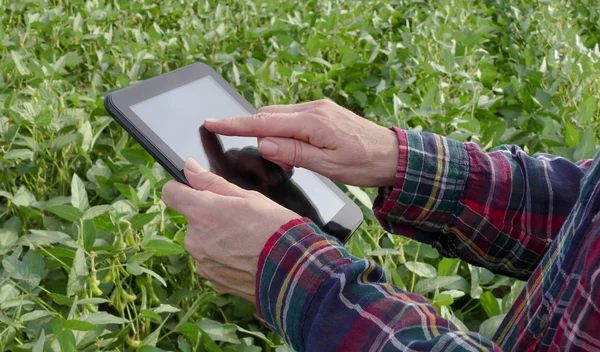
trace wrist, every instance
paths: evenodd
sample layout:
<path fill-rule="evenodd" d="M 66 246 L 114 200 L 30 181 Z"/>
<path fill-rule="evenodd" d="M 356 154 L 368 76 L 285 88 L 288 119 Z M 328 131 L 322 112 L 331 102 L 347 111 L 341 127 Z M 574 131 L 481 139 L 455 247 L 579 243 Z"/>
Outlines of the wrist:
<path fill-rule="evenodd" d="M 372 158 L 373 163 L 371 171 L 373 176 L 372 186 L 380 187 L 393 186 L 396 175 L 399 155 L 399 144 L 397 135 L 394 130 L 385 128 L 382 127 L 382 131 L 375 154 Z"/>

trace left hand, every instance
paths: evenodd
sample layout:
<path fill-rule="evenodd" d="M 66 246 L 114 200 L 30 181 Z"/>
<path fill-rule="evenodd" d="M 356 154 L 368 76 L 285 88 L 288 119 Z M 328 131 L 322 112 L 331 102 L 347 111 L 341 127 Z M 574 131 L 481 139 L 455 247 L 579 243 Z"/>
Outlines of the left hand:
<path fill-rule="evenodd" d="M 206 170 L 195 161 L 191 159 L 185 163 L 184 175 L 192 187 L 171 180 L 163 187 L 162 196 L 165 204 L 184 215 L 188 222 L 185 244 L 186 249 L 197 261 L 196 268 L 199 274 L 210 281 L 218 291 L 236 295 L 255 303 L 255 282 L 259 256 L 267 240 L 284 224 L 300 216 L 295 213 L 277 204 L 258 192 L 245 190 Z"/>

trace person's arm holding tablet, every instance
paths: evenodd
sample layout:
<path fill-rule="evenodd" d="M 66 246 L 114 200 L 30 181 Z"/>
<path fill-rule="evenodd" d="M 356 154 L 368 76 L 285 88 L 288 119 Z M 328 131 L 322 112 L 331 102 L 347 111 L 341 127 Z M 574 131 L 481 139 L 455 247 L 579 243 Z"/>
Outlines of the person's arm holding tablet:
<path fill-rule="evenodd" d="M 167 205 L 183 212 L 191 223 L 186 238 L 186 246 L 198 261 L 198 273 L 215 283 L 221 291 L 256 300 L 257 311 L 266 324 L 279 333 L 296 351 L 363 350 L 500 350 L 487 338 L 475 333 L 464 332 L 438 314 L 436 310 L 424 297 L 406 292 L 387 283 L 382 268 L 367 260 L 351 256 L 339 241 L 325 233 L 309 220 L 283 210 L 265 197 L 250 197 L 212 174 L 202 170 L 202 181 L 191 185 L 200 191 L 172 182 L 163 191 Z M 243 135 L 260 137 L 259 150 L 264 157 L 281 165 L 303 166 L 342 182 L 364 186 L 378 186 L 391 190 L 403 173 L 397 161 L 406 155 L 406 145 L 399 147 L 398 130 L 391 131 L 361 118 L 330 102 L 321 101 L 305 104 L 262 108 L 257 115 L 219 121 L 205 121 L 205 128 L 222 135 Z M 213 197 L 209 189 L 217 189 L 222 194 L 233 191 L 240 200 L 237 206 L 210 201 L 212 210 L 202 211 L 203 197 Z M 185 170 L 187 179 L 196 179 L 189 171 L 197 166 L 189 161 Z M 277 150 L 265 146 L 268 141 L 277 143 Z M 375 210 L 381 217 L 384 207 Z M 231 217 L 241 219 L 230 224 Z M 208 256 L 222 256 L 218 261 Z M 242 244 L 239 233 L 245 233 Z"/>

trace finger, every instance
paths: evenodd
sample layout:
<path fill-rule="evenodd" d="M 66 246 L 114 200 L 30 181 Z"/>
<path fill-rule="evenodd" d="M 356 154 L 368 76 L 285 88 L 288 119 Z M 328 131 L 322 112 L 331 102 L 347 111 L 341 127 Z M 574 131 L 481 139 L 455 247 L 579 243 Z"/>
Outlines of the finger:
<path fill-rule="evenodd" d="M 216 174 L 228 179 L 227 171 L 230 170 L 229 156 L 225 152 L 221 141 L 217 134 L 210 131 L 203 125 L 202 125 L 199 130 L 202 145 L 209 162 L 211 170 Z"/>
<path fill-rule="evenodd" d="M 293 166 L 291 165 L 286 164 L 281 162 L 277 162 L 272 160 L 270 160 L 279 166 L 287 172 L 289 172 L 293 170 Z M 265 137 L 260 137 L 262 138 L 257 138 L 257 143 L 260 144 L 260 141 Z"/>
<path fill-rule="evenodd" d="M 320 99 L 316 101 L 314 101 L 297 104 L 277 105 L 265 106 L 258 109 L 258 113 L 286 113 L 301 112 L 313 109 L 319 106 L 323 103 Z"/>
<path fill-rule="evenodd" d="M 227 181 L 223 178 L 206 170 L 194 160 L 190 158 L 187 161 L 184 168 L 184 174 L 193 189 L 202 191 L 206 191 L 225 196 L 242 196 L 244 191 L 237 186 Z"/>
<path fill-rule="evenodd" d="M 206 120 L 204 124 L 208 130 L 224 135 L 233 136 L 275 137 L 285 137 L 308 141 L 309 139 L 314 140 L 313 132 L 316 134 L 320 127 L 323 127 L 323 122 L 317 116 L 310 113 L 302 112 L 297 112 L 293 113 L 260 113 L 243 117 L 229 118 L 218 120 Z"/>
<path fill-rule="evenodd" d="M 298 140 L 287 138 L 265 138 L 261 140 L 258 148 L 260 153 L 268 160 L 298 167 L 302 167 L 316 171 L 316 169 L 323 161 L 324 157 L 324 153 L 321 149 L 304 142 Z"/>
<path fill-rule="evenodd" d="M 164 185 L 162 191 L 162 200 L 166 205 L 188 218 L 192 217 L 198 208 L 203 208 L 211 204 L 215 201 L 214 196 L 207 192 L 199 192 L 181 183 L 171 180 Z"/>

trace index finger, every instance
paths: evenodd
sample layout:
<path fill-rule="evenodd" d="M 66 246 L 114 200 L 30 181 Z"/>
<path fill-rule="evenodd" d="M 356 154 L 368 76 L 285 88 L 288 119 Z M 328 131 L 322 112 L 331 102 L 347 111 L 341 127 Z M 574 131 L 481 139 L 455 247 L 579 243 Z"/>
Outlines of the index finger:
<path fill-rule="evenodd" d="M 276 105 L 264 106 L 258 109 L 258 113 L 286 113 L 301 112 L 313 109 L 323 104 L 323 100 L 312 101 L 303 103 L 295 104 L 290 104 Z"/>
<path fill-rule="evenodd" d="M 312 114 L 305 112 L 296 112 L 292 113 L 258 113 L 254 115 L 232 118 L 227 118 L 219 120 L 206 120 L 204 124 L 208 130 L 224 135 L 231 136 L 270 137 L 284 137 L 304 140 L 308 140 L 309 131 L 317 127 L 319 120 Z"/>

